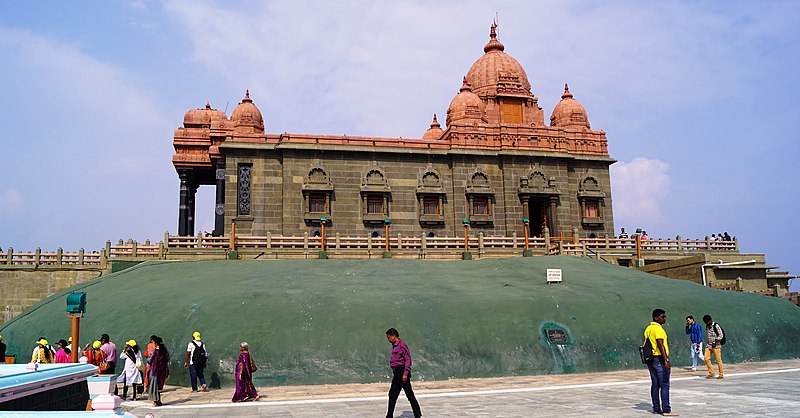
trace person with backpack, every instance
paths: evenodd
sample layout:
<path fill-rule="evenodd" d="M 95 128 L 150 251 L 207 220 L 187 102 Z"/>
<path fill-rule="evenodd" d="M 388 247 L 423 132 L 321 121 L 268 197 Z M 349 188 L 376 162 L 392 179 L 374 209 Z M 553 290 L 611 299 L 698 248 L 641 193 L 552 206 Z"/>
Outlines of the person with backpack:
<path fill-rule="evenodd" d="M 204 376 L 204 369 L 207 364 L 208 354 L 206 348 L 201 340 L 201 335 L 197 330 L 193 334 L 193 340 L 188 343 L 184 367 L 189 369 L 190 379 L 193 392 L 198 392 L 197 380 L 199 379 L 203 393 L 207 391 L 207 387 Z"/>
<path fill-rule="evenodd" d="M 723 364 L 721 356 L 721 346 L 725 344 L 726 340 L 724 332 L 721 326 L 717 323 L 713 321 L 711 316 L 707 314 L 703 316 L 703 321 L 707 327 L 708 342 L 705 351 L 705 362 L 709 373 L 706 379 L 712 379 L 716 377 L 711 362 L 711 354 L 714 354 L 719 371 L 717 379 L 723 379 Z"/>

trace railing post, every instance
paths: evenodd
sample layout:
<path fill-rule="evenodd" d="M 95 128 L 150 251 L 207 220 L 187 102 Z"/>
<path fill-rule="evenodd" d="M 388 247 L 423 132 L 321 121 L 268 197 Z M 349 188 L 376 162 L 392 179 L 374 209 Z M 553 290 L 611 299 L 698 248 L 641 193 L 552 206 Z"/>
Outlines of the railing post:
<path fill-rule="evenodd" d="M 427 235 L 423 232 L 421 235 L 421 251 L 425 251 L 426 250 L 427 242 Z"/>
<path fill-rule="evenodd" d="M 165 246 L 163 242 L 159 242 L 158 247 L 158 253 L 159 259 L 163 259 L 162 260 L 166 259 L 166 250 Z"/>
<path fill-rule="evenodd" d="M 580 240 L 578 234 L 578 230 L 577 228 L 573 228 L 572 232 L 573 236 L 573 244 L 579 244 L 580 242 Z"/>
<path fill-rule="evenodd" d="M 335 246 L 336 250 L 339 250 L 340 248 L 340 234 L 338 231 L 335 235 Z"/>
<path fill-rule="evenodd" d="M 164 240 L 163 242 L 165 247 L 168 248 L 169 248 L 170 238 L 169 232 L 168 231 L 164 233 Z"/>
<path fill-rule="evenodd" d="M 198 231 L 197 237 L 196 248 L 200 249 L 201 248 L 203 247 L 203 238 L 202 231 L 200 231 L 199 233 Z"/>
<path fill-rule="evenodd" d="M 733 239 L 734 245 L 734 251 L 739 252 L 739 249 L 738 238 L 734 237 Z"/>
<path fill-rule="evenodd" d="M 84 255 L 85 251 L 84 248 L 80 248 L 79 250 L 78 257 L 78 264 L 83 265 L 84 263 Z"/>
<path fill-rule="evenodd" d="M 482 254 L 484 249 L 484 236 L 483 232 L 479 232 L 478 237 L 478 242 L 479 254 Z"/>
<path fill-rule="evenodd" d="M 109 240 L 107 240 L 105 245 L 105 249 L 107 257 L 110 257 L 111 251 L 111 241 Z"/>
<path fill-rule="evenodd" d="M 605 249 L 609 249 L 610 247 L 610 239 L 607 233 L 605 235 L 604 233 L 605 243 Z"/>
<path fill-rule="evenodd" d="M 308 231 L 304 231 L 303 236 L 303 248 L 307 250 L 309 247 L 309 236 Z"/>
<path fill-rule="evenodd" d="M 560 240 L 558 246 L 558 255 L 563 255 L 564 251 L 564 247 L 563 240 Z"/>
<path fill-rule="evenodd" d="M 100 258 L 101 268 L 106 268 L 106 267 L 108 263 L 108 254 L 109 254 L 105 248 L 104 247 L 101 251 Z"/>
<path fill-rule="evenodd" d="M 543 235 L 544 239 L 546 254 L 549 254 L 551 242 L 551 240 L 549 228 L 545 227 L 543 231 Z"/>
<path fill-rule="evenodd" d="M 680 235 L 677 235 L 676 238 L 677 245 L 677 249 L 678 251 L 682 251 L 683 250 L 682 239 Z"/>
<path fill-rule="evenodd" d="M 267 232 L 267 248 L 270 249 L 272 248 L 272 235 L 271 231 L 269 232 Z"/>
<path fill-rule="evenodd" d="M 59 247 L 56 252 L 56 259 L 55 261 L 56 265 L 61 265 L 63 260 L 63 249 L 60 247 Z"/>
<path fill-rule="evenodd" d="M 136 257 L 138 253 L 138 245 L 137 241 L 133 241 L 131 245 L 131 253 L 132 257 Z"/>
<path fill-rule="evenodd" d="M 398 233 L 397 236 L 397 248 L 398 250 L 402 249 L 402 237 L 401 233 Z"/>
<path fill-rule="evenodd" d="M 34 264 L 35 266 L 39 266 L 40 265 L 41 253 L 41 248 L 37 247 L 35 250 L 34 260 Z"/>
<path fill-rule="evenodd" d="M 712 242 L 708 236 L 705 237 L 706 250 L 711 250 L 711 242 Z"/>
<path fill-rule="evenodd" d="M 367 247 L 368 251 L 372 249 L 372 237 L 371 233 L 367 232 Z"/>
<path fill-rule="evenodd" d="M 518 246 L 518 240 L 517 233 L 513 231 L 512 236 L 512 248 L 517 250 Z M 525 249 L 528 249 L 528 245 L 529 245 L 527 233 L 527 227 L 526 230 Z"/>
<path fill-rule="evenodd" d="M 9 247 L 7 251 L 6 258 L 6 264 L 8 265 L 12 265 L 13 257 L 13 247 Z"/>

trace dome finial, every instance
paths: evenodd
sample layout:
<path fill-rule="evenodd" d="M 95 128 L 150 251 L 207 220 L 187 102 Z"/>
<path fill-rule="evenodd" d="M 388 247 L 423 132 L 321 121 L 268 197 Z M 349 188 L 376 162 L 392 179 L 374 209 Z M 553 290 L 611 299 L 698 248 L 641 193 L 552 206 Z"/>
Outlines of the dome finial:
<path fill-rule="evenodd" d="M 484 52 L 487 53 L 491 51 L 500 51 L 500 52 L 504 51 L 504 46 L 501 42 L 497 40 L 497 24 L 494 20 L 490 28 L 490 40 L 484 47 Z"/>
<path fill-rule="evenodd" d="M 252 100 L 249 95 L 249 89 L 246 89 L 246 93 L 244 99 L 243 97 L 242 102 L 251 102 L 252 104 Z"/>
<path fill-rule="evenodd" d="M 460 92 L 463 91 L 467 90 L 468 91 L 472 91 L 470 83 L 468 81 L 466 76 L 464 76 L 463 79 L 462 85 L 459 90 Z"/>
<path fill-rule="evenodd" d="M 562 99 L 569 98 L 573 98 L 574 96 L 570 93 L 567 82 L 566 84 L 565 82 L 565 90 L 561 97 Z"/>
<path fill-rule="evenodd" d="M 440 128 L 441 125 L 439 124 L 437 119 L 437 115 L 434 113 L 432 122 L 430 126 L 430 128 Z"/>

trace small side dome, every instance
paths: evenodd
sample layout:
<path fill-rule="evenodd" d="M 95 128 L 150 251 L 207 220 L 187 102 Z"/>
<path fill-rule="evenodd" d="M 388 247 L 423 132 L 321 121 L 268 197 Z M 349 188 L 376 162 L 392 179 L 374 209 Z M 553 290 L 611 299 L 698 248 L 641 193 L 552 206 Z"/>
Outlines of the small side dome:
<path fill-rule="evenodd" d="M 554 108 L 550 121 L 550 126 L 555 127 L 582 127 L 590 129 L 587 113 L 582 105 L 578 101 L 574 99 L 568 88 L 568 84 L 565 84 L 565 91 L 561 97 L 561 101 Z"/>
<path fill-rule="evenodd" d="M 233 123 L 235 133 L 264 133 L 264 126 L 262 114 L 258 108 L 253 102 L 249 95 L 249 90 L 246 90 L 245 96 L 232 113 L 231 120 Z"/>
<path fill-rule="evenodd" d="M 484 102 L 472 91 L 471 86 L 466 77 L 464 77 L 462 85 L 459 92 L 451 102 L 448 108 L 446 122 L 447 126 L 451 126 L 453 122 L 459 121 L 476 123 L 485 122 Z"/>
<path fill-rule="evenodd" d="M 422 137 L 423 140 L 436 140 L 440 139 L 443 134 L 443 130 L 441 128 L 439 123 L 438 123 L 436 114 L 434 114 L 432 122 L 429 129 L 426 131 Z"/>
<path fill-rule="evenodd" d="M 211 121 L 223 120 L 227 120 L 226 114 L 222 111 L 211 107 L 210 103 L 206 103 L 205 108 L 190 109 L 184 116 L 184 127 L 189 128 L 193 128 L 210 127 Z"/>

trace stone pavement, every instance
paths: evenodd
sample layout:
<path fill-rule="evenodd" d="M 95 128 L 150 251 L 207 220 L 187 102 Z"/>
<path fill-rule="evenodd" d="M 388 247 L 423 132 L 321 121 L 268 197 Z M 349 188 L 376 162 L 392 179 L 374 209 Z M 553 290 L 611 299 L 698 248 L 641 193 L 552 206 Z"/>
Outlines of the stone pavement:
<path fill-rule="evenodd" d="M 530 417 L 535 416 L 571 417 L 586 416 L 639 417 L 652 416 L 649 398 L 649 377 L 646 368 L 636 370 L 600 373 L 473 379 L 457 379 L 445 381 L 413 382 L 424 416 Z M 385 416 L 389 381 L 377 384 L 355 384 L 269 387 L 258 389 L 263 399 L 259 402 L 231 403 L 232 387 L 202 393 L 193 393 L 184 387 L 167 387 L 163 395 L 164 406 L 157 408 L 147 401 L 123 402 L 124 409 L 142 418 L 151 413 L 155 417 L 379 417 Z M 722 380 L 706 380 L 704 368 L 694 372 L 675 367 L 672 374 L 671 400 L 673 411 L 685 417 L 729 416 L 767 416 L 800 417 L 800 359 L 726 365 L 726 377 Z M 407 402 L 401 394 L 394 417 L 408 418 L 413 416 Z"/>

